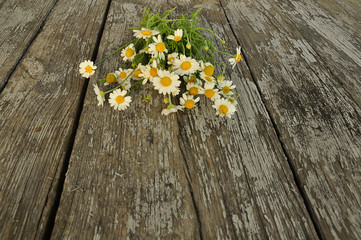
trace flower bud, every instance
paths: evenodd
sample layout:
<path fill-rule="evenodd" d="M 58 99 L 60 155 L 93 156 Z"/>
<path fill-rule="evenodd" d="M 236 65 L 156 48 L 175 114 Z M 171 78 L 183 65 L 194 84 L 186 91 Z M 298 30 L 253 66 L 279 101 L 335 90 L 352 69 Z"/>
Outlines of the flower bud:
<path fill-rule="evenodd" d="M 217 77 L 217 80 L 220 82 L 224 81 L 225 77 L 222 75 L 221 75 Z"/>
<path fill-rule="evenodd" d="M 190 49 L 191 48 L 191 44 L 189 43 L 187 43 L 186 46 L 187 49 Z"/>
<path fill-rule="evenodd" d="M 223 40 L 222 39 L 222 44 L 225 45 L 227 43 Z"/>
<path fill-rule="evenodd" d="M 209 49 L 208 45 L 207 47 L 206 45 L 204 48 L 205 51 L 208 51 Z"/>

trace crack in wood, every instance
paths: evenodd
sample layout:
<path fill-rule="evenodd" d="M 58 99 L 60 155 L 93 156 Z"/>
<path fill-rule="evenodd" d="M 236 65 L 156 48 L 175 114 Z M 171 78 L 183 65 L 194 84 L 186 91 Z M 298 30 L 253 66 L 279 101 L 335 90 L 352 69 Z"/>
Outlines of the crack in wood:
<path fill-rule="evenodd" d="M 270 112 L 263 95 L 259 85 L 248 62 L 244 52 L 241 47 L 241 53 L 246 65 L 249 70 L 253 82 L 254 82 L 261 99 L 264 104 L 264 106 L 269 117 L 278 139 L 282 148 L 282 150 L 286 158 L 288 164 L 291 170 L 295 183 L 300 194 L 302 198 L 307 211 L 317 234 L 318 238 L 324 240 L 325 238 L 324 234 L 323 234 L 319 225 L 313 209 L 305 191 L 297 174 L 295 167 L 291 161 L 290 162 L 290 157 L 281 138 L 281 135 L 275 122 L 273 117 Z M 241 46 L 241 45 L 230 22 L 223 5 L 221 0 L 219 0 L 222 9 L 229 26 L 235 38 L 238 45 Z"/>
<path fill-rule="evenodd" d="M 74 123 L 71 135 L 69 141 L 64 161 L 61 167 L 61 171 L 58 183 L 57 183 L 55 195 L 55 199 L 51 207 L 48 219 L 45 227 L 44 234 L 42 239 L 50 239 L 51 237 L 54 226 L 57 213 L 59 207 L 67 172 L 68 170 L 69 162 L 73 148 L 81 114 L 83 109 L 84 102 L 87 90 L 89 83 L 89 77 L 85 82 L 81 93 L 79 97 L 79 102 L 76 115 L 74 119 Z M 108 0 L 107 4 L 101 24 L 96 41 L 93 53 L 91 59 L 94 62 L 97 57 L 100 43 L 104 30 L 106 21 L 109 11 L 112 0 Z M 47 202 L 48 196 L 47 197 L 43 210 L 45 207 Z M 50 189 L 48 193 L 49 196 Z"/>
<path fill-rule="evenodd" d="M 50 14 L 51 13 L 58 2 L 60 0 L 55 0 L 55 1 L 46 14 L 41 24 L 36 32 L 27 44 L 27 45 L 24 50 L 15 63 L 13 67 L 10 71 L 9 75 L 6 77 L 4 82 L 2 83 L 0 83 L 0 93 L 4 90 L 7 85 L 9 80 L 19 64 L 23 59 L 24 56 L 27 52 L 30 47 L 42 30 Z"/>
<path fill-rule="evenodd" d="M 186 159 L 185 155 L 181 146 L 179 146 L 180 151 L 184 162 L 185 162 L 186 170 L 187 171 L 185 174 L 190 192 L 191 199 L 193 204 L 197 219 L 199 231 L 200 239 L 203 240 L 202 227 L 201 219 L 200 216 L 200 212 L 194 196 L 194 194 L 190 179 L 190 172 L 187 160 Z M 178 127 L 181 128 L 182 126 L 178 118 L 177 119 Z"/>

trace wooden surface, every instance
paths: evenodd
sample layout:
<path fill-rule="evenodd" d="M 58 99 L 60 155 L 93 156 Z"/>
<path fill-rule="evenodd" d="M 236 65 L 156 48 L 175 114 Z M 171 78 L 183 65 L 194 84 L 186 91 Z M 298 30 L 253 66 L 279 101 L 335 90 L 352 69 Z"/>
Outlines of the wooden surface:
<path fill-rule="evenodd" d="M 16 67 L 0 97 L 0 137 L 1 141 L 0 156 L 0 207 L 0 239 L 38 239 L 43 237 L 47 230 L 47 226 L 53 210 L 62 168 L 71 150 L 72 136 L 75 130 L 75 124 L 85 80 L 78 78 L 77 68 L 72 64 L 80 59 L 90 58 L 93 51 L 107 5 L 107 1 L 97 1 L 82 3 L 82 12 L 77 11 L 82 1 L 72 0 L 59 0 L 48 17 L 44 26 L 25 54 L 22 60 Z M 87 14 L 94 17 L 90 21 L 83 16 Z M 76 51 L 66 51 L 72 48 Z"/>
<path fill-rule="evenodd" d="M 1 64 L 0 127 L 0 239 L 270 239 L 361 239 L 361 96 L 361 59 L 360 2 L 356 0 L 339 1 L 268 1 L 264 0 L 246 1 L 225 0 L 197 1 L 144 1 L 136 0 L 50 1 L 38 9 L 34 3 L 21 3 L 14 0 L 0 3 L 1 38 L 0 55 L 5 62 Z M 134 93 L 131 108 L 121 114 L 108 106 L 98 108 L 92 84 L 99 77 L 119 67 L 120 54 L 104 62 L 89 82 L 78 75 L 78 63 L 85 59 L 101 59 L 132 38 L 130 27 L 138 26 L 141 18 L 141 10 L 146 7 L 156 10 L 161 6 L 164 10 L 178 6 L 176 13 L 189 12 L 201 7 L 202 25 L 218 31 L 231 50 L 241 44 L 243 48 L 243 61 L 226 75 L 233 80 L 240 95 L 236 114 L 231 120 L 222 120 L 215 117 L 210 103 L 204 103 L 190 112 L 161 117 L 162 99 L 150 86 Z M 149 93 L 152 97 L 149 103 L 141 102 Z"/>

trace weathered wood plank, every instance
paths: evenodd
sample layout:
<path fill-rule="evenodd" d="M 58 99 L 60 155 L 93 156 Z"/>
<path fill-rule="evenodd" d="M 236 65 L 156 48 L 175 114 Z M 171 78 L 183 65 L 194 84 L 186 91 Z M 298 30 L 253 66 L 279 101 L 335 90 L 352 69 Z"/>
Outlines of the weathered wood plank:
<path fill-rule="evenodd" d="M 37 34 L 40 27 L 48 14 L 56 2 L 56 0 L 47 1 L 37 0 L 33 1 L 13 0 L 8 1 L 2 1 L 0 4 L 0 27 L 1 31 L 0 38 L 0 92 L 6 83 L 6 81 L 24 52 Z"/>
<path fill-rule="evenodd" d="M 361 178 L 361 125 L 359 93 L 361 69 L 359 64 L 360 56 L 360 39 L 350 38 L 360 34 L 360 29 L 355 28 L 350 32 L 350 26 L 344 26 L 331 16 L 327 16 L 327 20 L 322 19 L 323 10 L 309 1 L 241 1 L 237 2 L 221 0 L 237 38 L 244 48 L 245 56 L 270 113 L 276 125 L 282 142 L 305 195 L 322 238 L 327 239 L 360 239 L 361 235 Z M 338 35 L 331 35 L 333 30 Z"/>
<path fill-rule="evenodd" d="M 67 153 L 73 130 L 75 119 L 79 106 L 79 99 L 86 80 L 77 78 L 78 59 L 90 58 L 95 46 L 96 40 L 107 5 L 107 0 L 92 1 L 66 0 L 60 0 L 54 8 L 42 30 L 28 50 L 23 59 L 15 70 L 5 88 L 0 95 L 0 137 L 1 141 L 0 156 L 0 239 L 39 239 L 43 237 L 57 188 L 60 173 Z"/>
<path fill-rule="evenodd" d="M 200 235 L 196 212 L 193 206 L 191 194 L 184 171 L 186 167 L 183 161 L 177 138 L 179 133 L 176 116 L 165 117 L 160 115 L 162 104 L 162 98 L 149 88 L 142 90 L 135 95 L 130 109 L 120 112 L 110 108 L 109 104 L 103 108 L 96 107 L 96 101 L 92 85 L 89 85 L 69 166 L 62 196 L 52 236 L 53 239 L 151 239 L 155 238 L 180 239 L 199 239 Z M 130 28 L 140 25 L 143 7 L 149 7 L 156 11 L 163 2 L 143 1 L 112 1 L 99 50 L 100 55 L 105 56 L 133 38 Z M 99 68 L 95 77 L 99 78 L 119 68 L 121 59 L 119 54 L 104 62 Z M 151 93 L 153 98 L 147 104 L 140 101 Z"/>
<path fill-rule="evenodd" d="M 240 103 L 237 116 L 228 122 L 216 118 L 209 104 L 203 104 L 195 111 L 162 117 L 160 113 L 163 107 L 162 99 L 150 86 L 132 95 L 134 101 L 129 109 L 120 113 L 107 106 L 103 108 L 96 107 L 95 93 L 89 85 L 59 208 L 52 237 L 56 239 L 152 239 L 156 238 L 211 239 L 258 239 L 263 238 L 294 239 L 316 239 L 317 236 L 297 188 L 277 137 L 245 63 L 230 76 L 238 86 L 237 90 L 241 93 Z M 130 27 L 139 25 L 140 15 L 139 10 L 144 7 L 144 3 L 132 1 L 124 3 L 112 2 L 99 52 L 105 55 L 130 38 L 131 34 Z M 211 25 L 236 46 L 235 40 L 228 28 L 222 28 L 227 22 L 218 2 L 212 1 L 205 4 L 194 3 L 157 1 L 151 8 L 157 9 L 157 5 L 172 7 L 179 4 L 186 13 L 201 6 L 206 9 L 203 16 L 207 25 Z M 94 78 L 101 77 L 119 67 L 120 57 L 104 62 Z M 153 97 L 149 103 L 143 103 L 139 100 L 151 93 Z M 147 1 L 146 7 L 152 3 Z"/>
<path fill-rule="evenodd" d="M 296 185 L 293 180 L 292 174 L 272 124 L 245 62 L 234 71 L 229 70 L 227 77 L 233 80 L 237 86 L 236 90 L 240 95 L 237 116 L 230 121 L 223 121 L 216 118 L 209 104 L 201 106 L 196 114 L 179 115 L 181 138 L 181 146 L 189 167 L 192 185 L 200 213 L 203 231 L 207 233 L 206 239 L 317 239 L 317 235 L 314 229 Z M 208 1 L 195 6 L 205 9 L 201 12 L 205 25 L 220 33 L 227 41 L 234 52 L 237 45 L 219 1 Z M 223 58 L 224 62 L 228 62 L 228 58 Z M 217 48 L 222 49 L 221 43 Z"/>
<path fill-rule="evenodd" d="M 361 105 L 361 41 L 361 22 L 353 15 L 348 15 L 350 10 L 345 13 L 345 4 L 361 12 L 361 3 L 357 1 L 347 3 L 341 3 L 342 7 L 337 4 L 332 4 L 332 1 L 327 4 L 315 1 L 304 0 L 302 1 L 282 1 L 278 3 L 271 4 L 276 14 L 279 13 L 287 24 L 291 25 L 299 31 L 293 34 L 298 37 L 300 33 L 306 42 L 305 46 L 301 41 L 294 43 L 294 44 L 308 62 L 316 61 L 321 63 L 323 71 L 336 87 L 346 89 L 345 95 L 352 99 L 351 104 L 356 105 L 355 109 L 360 109 Z M 317 55 L 314 60 L 311 55 Z M 282 15 L 283 12 L 287 12 L 287 15 Z M 311 51 L 309 55 L 307 51 Z"/>

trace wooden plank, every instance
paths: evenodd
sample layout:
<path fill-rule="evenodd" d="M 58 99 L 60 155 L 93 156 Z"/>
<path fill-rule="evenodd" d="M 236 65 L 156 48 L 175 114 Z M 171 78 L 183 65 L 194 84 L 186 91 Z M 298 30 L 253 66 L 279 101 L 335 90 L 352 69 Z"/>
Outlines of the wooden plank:
<path fill-rule="evenodd" d="M 108 105 L 103 108 L 95 107 L 93 85 L 89 85 L 69 166 L 62 196 L 52 236 L 53 239 L 151 239 L 155 237 L 193 239 L 199 238 L 199 229 L 196 212 L 193 206 L 191 194 L 184 171 L 185 167 L 177 140 L 178 130 L 176 116 L 166 117 L 159 115 L 162 108 L 162 98 L 154 94 L 149 87 L 131 96 L 134 98 L 130 109 L 123 112 L 116 111 Z M 156 10 L 162 2 L 142 1 L 130 1 L 124 2 L 112 1 L 99 50 L 101 55 L 105 56 L 133 38 L 130 28 L 140 24 L 143 8 L 148 6 Z M 121 61 L 120 54 L 104 62 L 99 68 L 95 77 L 99 78 L 118 68 Z M 140 101 L 151 93 L 152 97 L 149 103 L 144 103 Z"/>
<path fill-rule="evenodd" d="M 0 21 L 1 25 L 0 46 L 0 91 L 2 90 L 8 78 L 29 45 L 30 45 L 50 11 L 56 2 L 56 0 L 47 1 L 37 0 L 33 1 L 13 0 L 3 1 L 0 4 Z"/>
<path fill-rule="evenodd" d="M 324 23 L 322 17 L 310 15 L 305 10 L 315 7 L 311 14 L 324 11 L 309 1 L 241 1 L 237 2 L 221 0 L 239 42 L 243 45 L 246 59 L 264 99 L 268 110 L 277 128 L 290 162 L 293 167 L 320 234 L 323 239 L 360 239 L 361 235 L 360 179 L 361 169 L 361 132 L 360 101 L 354 93 L 359 93 L 361 69 L 358 63 L 360 55 L 354 55 L 360 50 L 359 39 L 349 39 L 350 35 L 347 29 L 333 23 L 338 22 L 329 15 L 329 24 Z M 331 65 L 334 72 L 339 72 L 334 68 L 337 66 L 344 70 L 343 74 L 348 77 L 342 79 L 328 71 Z M 325 34 L 325 29 L 330 29 L 340 34 L 333 37 L 329 34 Z M 354 34 L 359 34 L 360 29 L 353 29 Z M 349 90 L 351 85 L 355 88 L 355 92 Z M 354 66 L 349 69 L 344 66 Z M 329 51 L 335 54 L 330 56 Z M 297 8 L 297 14 L 293 11 Z M 341 46 L 339 40 L 343 41 Z"/>
<path fill-rule="evenodd" d="M 335 3 L 331 1 L 327 4 L 321 1 L 320 2 L 314 1 L 304 0 L 302 1 L 286 1 L 271 5 L 275 12 L 287 12 L 287 15 L 282 15 L 285 21 L 294 26 L 310 46 L 305 46 L 299 42 L 295 44 L 305 57 L 307 57 L 307 47 L 311 49 L 311 55 L 319 56 L 316 61 L 321 63 L 324 70 L 335 86 L 345 89 L 348 97 L 352 99 L 351 104 L 356 105 L 355 109 L 360 109 L 361 105 L 361 69 L 360 71 L 361 63 L 361 22 L 359 21 L 360 15 L 355 16 L 350 9 L 361 11 L 361 5 L 360 1 L 339 2 Z M 313 60 L 312 58 L 307 60 Z"/>
<path fill-rule="evenodd" d="M 43 238 L 56 193 L 60 174 L 65 158 L 68 153 L 75 120 L 79 106 L 79 99 L 86 80 L 78 78 L 77 70 L 79 59 L 90 58 L 95 46 L 96 40 L 107 5 L 107 0 L 92 1 L 66 0 L 60 0 L 50 15 L 41 32 L 37 37 L 12 75 L 0 96 L 0 137 L 1 141 L 0 156 L 0 239 L 38 239 Z M 92 16 L 91 20 L 86 16 Z"/>
<path fill-rule="evenodd" d="M 269 238 L 288 239 L 316 239 L 317 236 L 295 183 L 280 144 L 246 65 L 242 63 L 230 76 L 238 85 L 237 89 L 241 94 L 237 116 L 228 122 L 216 118 L 209 104 L 202 104 L 196 111 L 161 117 L 160 112 L 164 107 L 161 97 L 149 86 L 133 95 L 134 101 L 129 109 L 120 113 L 107 106 L 103 108 L 96 107 L 97 103 L 92 87 L 88 88 L 61 200 L 52 236 L 55 239 L 196 239 L 228 239 L 232 238 L 251 239 Z M 106 55 L 131 38 L 129 27 L 138 26 L 144 2 L 112 2 L 99 52 Z M 164 1 L 151 2 L 147 1 L 145 5 L 157 9 L 158 4 L 167 9 L 179 4 L 178 14 L 182 11 L 188 12 L 199 7 L 204 7 L 205 24 L 211 25 L 236 46 L 235 40 L 228 27 L 222 28 L 227 23 L 218 3 L 214 1 L 205 3 L 170 2 L 170 6 Z M 108 60 L 99 68 L 94 80 L 119 67 L 120 56 Z M 149 94 L 153 95 L 149 103 L 143 103 L 139 100 Z"/>

